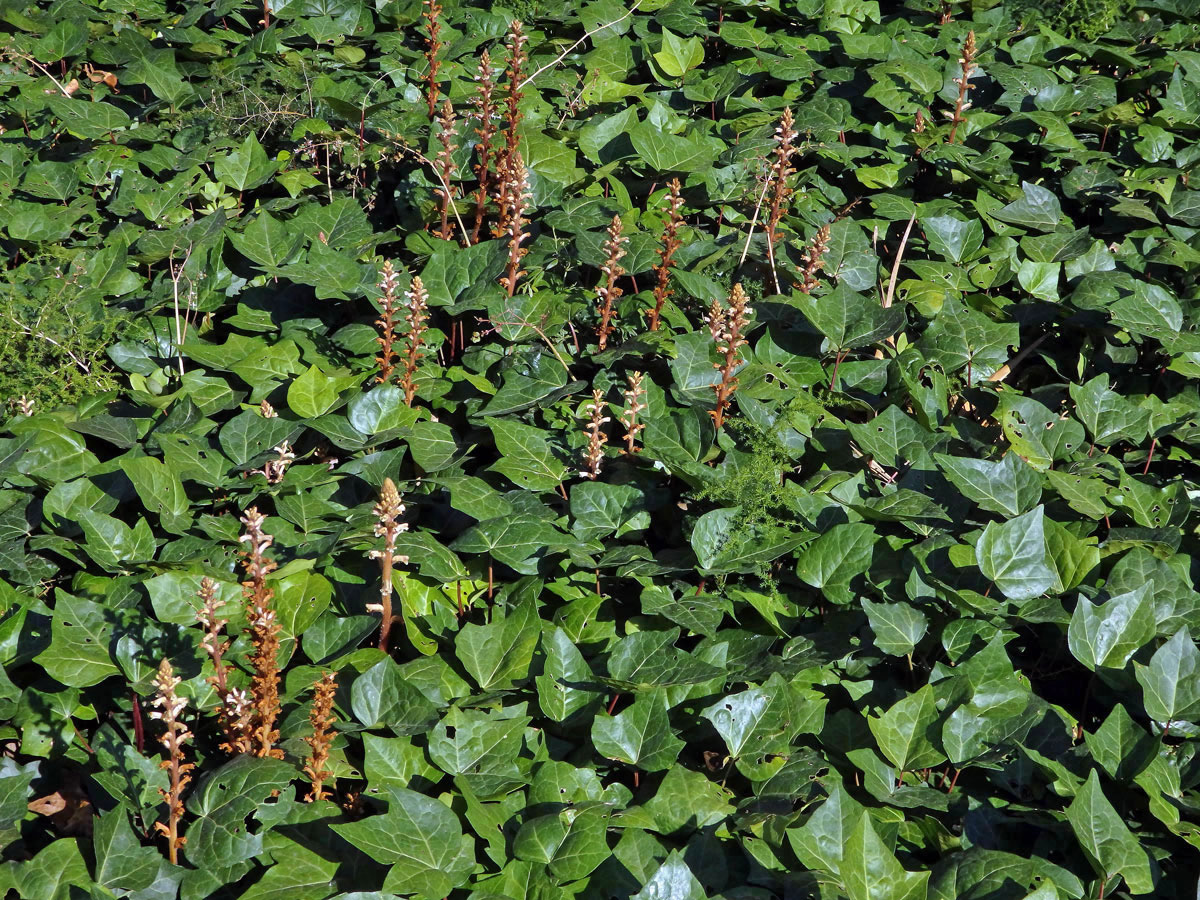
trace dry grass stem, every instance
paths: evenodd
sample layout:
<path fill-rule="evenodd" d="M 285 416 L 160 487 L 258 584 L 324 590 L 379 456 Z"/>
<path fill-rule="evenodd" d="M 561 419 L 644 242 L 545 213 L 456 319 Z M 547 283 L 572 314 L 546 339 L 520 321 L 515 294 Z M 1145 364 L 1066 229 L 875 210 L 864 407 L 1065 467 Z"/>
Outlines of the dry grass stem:
<path fill-rule="evenodd" d="M 977 47 L 974 31 L 969 31 L 965 40 L 961 56 L 958 60 L 961 66 L 961 76 L 953 80 L 959 89 L 954 111 L 946 111 L 945 115 L 951 120 L 951 127 L 948 137 L 948 143 L 955 143 L 958 126 L 965 121 L 964 113 L 971 107 L 968 97 L 970 86 L 970 79 L 978 72 L 979 68 L 974 61 L 977 55 Z"/>
<path fill-rule="evenodd" d="M 307 801 L 313 802 L 325 799 L 329 796 L 323 785 L 332 778 L 332 772 L 328 769 L 329 753 L 335 734 L 333 727 L 336 721 L 333 711 L 336 682 L 336 673 L 326 672 L 313 684 L 314 700 L 308 716 L 314 733 L 304 739 L 311 749 L 303 770 L 313 783 Z"/>
<path fill-rule="evenodd" d="M 279 689 L 280 675 L 278 663 L 280 625 L 272 605 L 275 591 L 267 586 L 266 579 L 277 565 L 265 555 L 274 538 L 261 530 L 266 518 L 251 506 L 240 519 L 245 529 L 239 541 L 248 545 L 243 552 L 243 565 L 246 577 L 242 584 L 250 630 L 252 678 L 250 695 L 251 713 L 251 752 L 260 757 L 283 758 L 283 752 L 275 746 L 279 736 L 275 725 L 280 709 Z"/>
<path fill-rule="evenodd" d="M 408 291 L 404 295 L 407 301 L 405 319 L 407 327 L 405 352 L 403 358 L 404 371 L 399 384 L 404 392 L 406 404 L 411 408 L 417 389 L 416 376 L 420 360 L 424 354 L 425 336 L 428 331 L 428 294 L 420 277 L 415 275 Z"/>
<path fill-rule="evenodd" d="M 183 744 L 194 736 L 181 720 L 187 700 L 176 693 L 182 679 L 175 675 L 169 660 L 162 659 L 155 678 L 157 693 L 151 704 L 156 708 L 149 714 L 151 718 L 162 722 L 165 730 L 161 740 L 168 757 L 159 765 L 168 772 L 168 790 L 159 789 L 168 809 L 167 823 L 155 822 L 155 830 L 167 838 L 169 862 L 173 865 L 178 865 L 178 850 L 187 840 L 179 834 L 179 825 L 185 810 L 182 795 L 191 779 L 189 774 L 195 764 L 185 762 Z"/>
<path fill-rule="evenodd" d="M 667 209 L 667 220 L 665 224 L 661 246 L 658 252 L 661 261 L 654 267 L 656 282 L 653 290 L 654 306 L 646 312 L 649 322 L 649 330 L 654 331 L 659 328 L 661 311 L 666 301 L 673 293 L 670 287 L 670 268 L 675 265 L 674 256 L 682 243 L 678 233 L 682 222 L 680 211 L 683 204 L 681 193 L 681 186 L 677 177 L 668 182 Z"/>
<path fill-rule="evenodd" d="M 753 311 L 748 307 L 748 299 L 740 283 L 734 285 L 730 295 L 728 310 L 718 300 L 714 300 L 705 319 L 721 360 L 713 365 L 720 373 L 720 380 L 712 386 L 716 396 L 716 408 L 710 411 L 715 427 L 719 430 L 726 420 L 726 412 L 731 398 L 739 383 L 735 373 L 744 361 L 739 354 L 740 349 L 747 344 L 744 334 Z"/>
<path fill-rule="evenodd" d="M 393 611 L 393 569 L 396 562 L 407 563 L 407 557 L 395 555 L 395 546 L 398 535 L 408 530 L 408 524 L 399 521 L 406 511 L 395 483 L 389 478 L 385 478 L 381 490 L 380 500 L 372 510 L 377 520 L 374 530 L 375 536 L 384 538 L 384 550 L 370 550 L 369 557 L 380 561 L 381 573 L 380 603 L 367 605 L 368 611 L 381 613 L 379 649 L 388 653 L 390 632 L 396 617 Z"/>
<path fill-rule="evenodd" d="M 380 302 L 381 309 L 379 318 L 375 322 L 379 333 L 375 340 L 380 346 L 380 355 L 375 358 L 380 372 L 374 378 L 379 383 L 388 383 L 395 368 L 395 324 L 399 307 L 398 296 L 398 275 L 391 260 L 386 260 L 383 264 L 379 286 L 382 295 Z"/>
<path fill-rule="evenodd" d="M 592 400 L 586 407 L 590 418 L 584 426 L 588 436 L 588 444 L 584 455 L 585 467 L 580 473 L 585 477 L 595 481 L 599 476 L 603 458 L 603 447 L 608 439 L 602 426 L 611 421 L 610 417 L 603 415 L 605 407 L 602 391 L 593 388 Z"/>
<path fill-rule="evenodd" d="M 643 384 L 644 376 L 642 372 L 633 372 L 628 377 L 628 387 L 624 392 L 625 407 L 618 419 L 626 429 L 624 440 L 626 444 L 625 452 L 630 455 L 637 453 L 641 449 L 636 446 L 637 434 L 645 428 L 645 424 L 638 421 L 640 414 L 647 410 L 646 393 Z"/>
<path fill-rule="evenodd" d="M 438 200 L 440 216 L 440 226 L 437 236 L 444 240 L 450 240 L 454 236 L 450 221 L 450 211 L 453 204 L 455 191 L 452 182 L 454 171 L 453 153 L 458 148 L 454 141 L 456 137 L 456 121 L 454 108 L 450 100 L 445 100 L 437 120 L 439 126 L 438 137 L 440 148 L 436 156 L 436 165 L 441 186 L 435 189 Z"/>
<path fill-rule="evenodd" d="M 627 254 L 623 246 L 629 239 L 622 237 L 622 223 L 618 214 L 614 216 L 607 231 L 608 237 L 603 246 L 606 259 L 600 270 L 605 278 L 597 288 L 600 321 L 597 329 L 598 347 L 602 351 L 606 348 L 609 337 L 614 330 L 612 319 L 615 312 L 614 303 L 623 293 L 622 289 L 616 286 L 617 279 L 625 273 L 619 262 Z"/>

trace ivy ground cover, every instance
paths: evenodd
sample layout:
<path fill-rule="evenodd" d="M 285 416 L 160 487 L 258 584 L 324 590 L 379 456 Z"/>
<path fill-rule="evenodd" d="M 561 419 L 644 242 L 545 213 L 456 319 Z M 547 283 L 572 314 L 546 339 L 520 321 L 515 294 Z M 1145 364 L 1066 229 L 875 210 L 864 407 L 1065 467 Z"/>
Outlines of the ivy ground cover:
<path fill-rule="evenodd" d="M 464 898 L 978 900 L 1195 896 L 1200 865 L 1200 679 L 1196 456 L 1200 447 L 1200 81 L 1200 8 L 1195 1 L 1018 3 L 837 0 L 554 2 L 3 0 L 0 4 L 0 401 L 0 896 L 33 900 L 356 900 Z"/>

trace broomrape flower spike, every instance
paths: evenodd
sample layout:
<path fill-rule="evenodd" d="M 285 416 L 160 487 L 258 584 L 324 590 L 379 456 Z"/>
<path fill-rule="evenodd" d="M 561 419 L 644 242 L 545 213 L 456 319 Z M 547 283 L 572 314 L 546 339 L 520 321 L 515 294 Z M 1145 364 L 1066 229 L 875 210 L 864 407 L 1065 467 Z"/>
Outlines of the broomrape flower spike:
<path fill-rule="evenodd" d="M 274 725 L 280 711 L 279 691 L 280 675 L 278 663 L 280 625 L 272 605 L 274 590 L 267 586 L 266 577 L 276 569 L 276 564 L 265 556 L 274 538 L 261 530 L 266 519 L 252 506 L 240 519 L 246 531 L 240 537 L 240 542 L 249 545 L 243 552 L 243 565 L 246 577 L 242 585 L 250 631 L 252 679 L 251 683 L 250 752 L 259 757 L 283 758 L 283 752 L 274 745 L 280 736 Z"/>
<path fill-rule="evenodd" d="M 526 167 L 520 153 L 515 151 L 505 176 L 507 180 L 501 203 L 501 218 L 504 233 L 508 235 L 509 258 L 505 273 L 501 281 L 509 297 L 514 296 L 519 278 L 526 273 L 520 267 L 521 261 L 527 252 L 521 245 L 528 236 L 524 231 L 524 215 L 530 194 Z"/>
<path fill-rule="evenodd" d="M 331 672 L 324 672 L 313 685 L 314 700 L 308 717 L 314 733 L 304 739 L 310 748 L 310 753 L 303 770 L 313 783 L 306 801 L 313 802 L 325 799 L 329 796 L 324 787 L 325 782 L 332 778 L 332 772 L 327 768 L 330 747 L 335 736 L 333 728 L 337 718 L 333 715 L 334 696 L 336 691 L 336 674 Z"/>
<path fill-rule="evenodd" d="M 795 143 L 798 133 L 793 127 L 794 121 L 792 110 L 788 106 L 783 112 L 775 133 L 776 146 L 768 176 L 770 188 L 770 203 L 766 225 L 767 250 L 776 293 L 780 291 L 776 262 L 775 249 L 781 237 L 778 227 L 788 200 L 793 192 L 787 180 L 797 171 L 791 164 L 792 157 L 796 151 Z"/>
<path fill-rule="evenodd" d="M 830 225 L 823 225 L 818 229 L 805 253 L 803 266 L 798 269 L 800 280 L 794 283 L 795 287 L 803 293 L 808 294 L 819 284 L 817 274 L 823 267 L 823 257 L 828 249 L 830 238 Z"/>
<path fill-rule="evenodd" d="M 391 260 L 387 260 L 383 263 L 379 285 L 381 292 L 381 313 L 375 323 L 380 333 L 375 339 L 381 348 L 380 355 L 374 358 L 380 370 L 374 379 L 379 383 L 388 383 L 395 368 L 395 353 L 393 348 L 395 339 L 395 324 L 399 306 L 398 299 L 398 275 Z"/>
<path fill-rule="evenodd" d="M 250 742 L 248 704 L 231 701 L 235 694 L 245 695 L 230 685 L 229 677 L 230 669 L 224 657 L 230 646 L 230 640 L 222 640 L 221 631 L 228 623 L 226 619 L 218 617 L 226 602 L 217 595 L 216 582 L 205 576 L 197 593 L 202 602 L 201 607 L 197 612 L 197 618 L 204 630 L 200 645 L 212 662 L 214 673 L 206 679 L 214 689 L 218 702 L 217 715 L 223 738 L 220 747 L 230 754 L 250 752 Z"/>
<path fill-rule="evenodd" d="M 948 143 L 955 143 L 958 126 L 965 121 L 964 113 L 971 107 L 968 97 L 970 79 L 980 70 L 974 61 L 977 55 L 977 49 L 974 31 L 969 31 L 963 46 L 962 55 L 958 60 L 961 67 L 961 75 L 953 80 L 959 89 L 955 109 L 943 112 L 951 122 L 951 127 L 948 137 Z"/>
<path fill-rule="evenodd" d="M 753 311 L 748 307 L 748 299 L 740 283 L 734 285 L 729 300 L 729 308 L 725 310 L 718 299 L 713 301 L 709 313 L 704 319 L 712 336 L 721 360 L 713 365 L 720 373 L 720 380 L 712 386 L 716 396 L 716 408 L 709 412 L 718 430 L 724 425 L 729 402 L 738 385 L 738 380 L 735 373 L 744 361 L 739 354 L 739 349 L 747 344 L 744 333 Z"/>
<path fill-rule="evenodd" d="M 592 480 L 596 480 L 600 474 L 603 457 L 603 445 L 609 440 L 602 426 L 611 421 L 610 417 L 603 415 L 604 409 L 603 393 L 598 389 L 593 389 L 592 400 L 586 407 L 590 418 L 585 427 L 588 437 L 588 443 L 584 456 L 586 468 L 580 474 Z"/>
<path fill-rule="evenodd" d="M 680 193 L 681 185 L 677 177 L 668 182 L 667 209 L 667 221 L 664 227 L 662 245 L 658 250 L 660 261 L 654 268 L 656 282 L 653 290 L 654 306 L 646 312 L 649 322 L 649 330 L 654 331 L 659 329 L 661 311 L 666 301 L 674 293 L 670 286 L 670 268 L 675 265 L 674 256 L 682 242 L 677 234 L 683 219 L 679 211 L 684 203 Z"/>
<path fill-rule="evenodd" d="M 416 375 L 420 360 L 424 354 L 425 336 L 428 330 L 428 294 L 420 277 L 416 276 L 412 280 L 409 290 L 405 292 L 407 303 L 405 321 L 407 326 L 405 354 L 403 358 L 404 372 L 401 378 L 400 385 L 403 390 L 406 404 L 411 407 L 417 391 Z"/>
<path fill-rule="evenodd" d="M 495 123 L 496 114 L 493 96 L 495 85 L 489 53 L 485 48 L 482 53 L 476 77 L 477 91 L 472 101 L 473 111 L 470 116 L 478 123 L 474 130 L 479 140 L 476 146 L 477 161 L 474 167 L 478 183 L 475 199 L 475 217 L 470 239 L 472 245 L 478 243 L 483 223 L 490 182 L 492 158 L 493 154 L 492 141 L 497 131 Z"/>
<path fill-rule="evenodd" d="M 167 838 L 168 858 L 172 865 L 178 865 L 178 850 L 187 840 L 179 834 L 179 824 L 185 810 L 182 799 L 183 793 L 191 779 L 189 774 L 195 765 L 184 760 L 183 744 L 194 737 L 180 719 L 186 706 L 186 699 L 177 695 L 177 689 L 182 680 L 175 675 L 169 660 L 162 659 L 155 678 L 157 693 L 152 703 L 154 710 L 149 713 L 151 718 L 162 722 L 165 730 L 161 741 L 168 757 L 159 764 L 168 772 L 168 789 L 159 791 L 167 806 L 167 823 L 155 821 L 154 829 Z"/>
<path fill-rule="evenodd" d="M 635 444 L 638 433 L 646 427 L 644 423 L 638 421 L 638 416 L 648 408 L 644 402 L 645 396 L 645 390 L 643 386 L 643 372 L 633 372 L 628 377 L 628 387 L 624 392 L 625 407 L 619 419 L 626 429 L 625 439 L 626 447 L 624 452 L 630 455 L 637 453 L 640 449 Z"/>
<path fill-rule="evenodd" d="M 395 483 L 389 478 L 385 478 L 381 490 L 380 499 L 372 511 L 377 520 L 374 530 L 375 536 L 384 538 L 384 550 L 371 550 L 368 557 L 380 560 L 381 572 L 380 603 L 367 605 L 367 611 L 381 613 L 379 649 L 388 653 L 390 631 L 396 617 L 393 612 L 393 567 L 396 562 L 407 563 L 408 557 L 395 555 L 396 536 L 408 530 L 408 524 L 398 521 L 406 510 Z"/>
<path fill-rule="evenodd" d="M 440 217 L 440 226 L 437 236 L 444 240 L 450 240 L 453 236 L 453 229 L 449 219 L 450 212 L 454 197 L 454 189 L 452 182 L 454 171 L 453 153 L 458 148 L 454 141 L 456 134 L 456 119 L 452 102 L 445 100 L 437 120 L 439 128 L 438 137 L 440 148 L 436 156 L 440 185 L 434 190 L 438 198 Z"/>
<path fill-rule="evenodd" d="M 427 74 L 425 79 L 428 114 L 431 119 L 435 116 L 438 96 L 438 74 L 440 67 L 439 54 L 442 48 L 440 40 L 440 19 L 442 8 L 440 0 L 423 0 L 424 9 L 422 16 L 426 22 L 426 48 Z"/>
<path fill-rule="evenodd" d="M 614 313 L 614 302 L 624 293 L 616 284 L 617 279 L 625 273 L 619 262 L 626 254 L 623 246 L 629 240 L 622 237 L 622 223 L 619 215 L 615 215 L 607 231 L 608 237 L 603 246 L 607 258 L 601 269 L 604 279 L 597 288 L 600 321 L 597 330 L 599 351 L 606 348 L 608 339 L 614 330 L 611 323 Z"/>

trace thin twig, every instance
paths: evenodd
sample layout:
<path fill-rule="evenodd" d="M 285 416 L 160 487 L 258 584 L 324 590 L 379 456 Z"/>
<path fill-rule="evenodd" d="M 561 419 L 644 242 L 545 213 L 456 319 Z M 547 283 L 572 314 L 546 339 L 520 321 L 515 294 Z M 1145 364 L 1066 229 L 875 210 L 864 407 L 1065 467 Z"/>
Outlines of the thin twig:
<path fill-rule="evenodd" d="M 889 282 L 886 293 L 882 301 L 882 307 L 886 309 L 892 306 L 893 298 L 901 263 L 910 233 L 916 218 L 915 211 L 911 216 L 903 234 L 891 271 Z"/>
<path fill-rule="evenodd" d="M 520 85 L 522 89 L 530 83 L 543 72 L 558 65 L 577 47 L 595 34 L 607 28 L 614 26 L 630 16 L 641 4 L 644 0 L 636 0 L 628 10 L 619 18 L 590 30 L 566 49 L 563 53 L 528 76 Z"/>

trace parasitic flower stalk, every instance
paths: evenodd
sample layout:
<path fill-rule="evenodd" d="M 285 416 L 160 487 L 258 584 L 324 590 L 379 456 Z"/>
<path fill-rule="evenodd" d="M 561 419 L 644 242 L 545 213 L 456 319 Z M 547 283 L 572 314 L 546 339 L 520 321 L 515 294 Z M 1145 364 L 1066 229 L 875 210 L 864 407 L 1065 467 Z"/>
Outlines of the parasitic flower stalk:
<path fill-rule="evenodd" d="M 788 180 L 796 171 L 790 162 L 796 150 L 795 141 L 799 134 L 794 128 L 794 120 L 791 108 L 785 107 L 775 133 L 776 145 L 768 175 L 770 199 L 766 224 L 766 233 L 768 256 L 773 275 L 776 293 L 780 292 L 776 262 L 776 247 L 781 237 L 778 226 L 792 191 Z"/>
<path fill-rule="evenodd" d="M 623 293 L 622 289 L 616 286 L 616 281 L 625 273 L 619 262 L 627 254 L 623 245 L 629 241 L 622 236 L 622 223 L 619 215 L 615 215 L 607 231 L 608 237 L 603 246 L 606 257 L 605 263 L 600 267 L 605 279 L 597 288 L 600 321 L 597 330 L 599 350 L 603 351 L 606 347 L 608 339 L 614 330 L 612 319 L 615 311 L 614 303 Z"/>
<path fill-rule="evenodd" d="M 155 822 L 155 830 L 167 838 L 169 862 L 173 865 L 178 865 L 178 850 L 187 840 L 179 834 L 179 824 L 185 810 L 182 798 L 184 791 L 191 780 L 190 773 L 195 764 L 185 762 L 183 745 L 194 737 L 181 718 L 187 700 L 176 693 L 181 679 L 175 675 L 170 662 L 164 658 L 161 662 L 155 677 L 157 693 L 151 704 L 156 708 L 150 712 L 150 718 L 161 721 L 165 730 L 161 740 L 168 756 L 159 766 L 168 772 L 168 790 L 158 789 L 167 805 L 167 823 Z"/>
<path fill-rule="evenodd" d="M 603 447 L 608 439 L 602 426 L 611 421 L 610 417 L 603 415 L 605 406 L 602 392 L 598 389 L 593 389 L 592 400 L 586 407 L 590 419 L 584 427 L 588 437 L 588 444 L 584 454 L 585 468 L 580 474 L 592 480 L 596 480 L 600 474 L 603 457 Z"/>
<path fill-rule="evenodd" d="M 309 718 L 313 731 L 313 735 L 303 738 L 311 749 L 303 770 L 313 784 L 306 801 L 313 802 L 326 799 L 328 794 L 324 787 L 325 782 L 332 779 L 333 773 L 327 768 L 329 753 L 335 734 L 333 727 L 336 721 L 333 710 L 336 687 L 336 674 L 331 672 L 324 672 L 313 685 L 314 696 Z"/>
<path fill-rule="evenodd" d="M 398 297 L 398 275 L 391 260 L 387 260 L 383 263 L 379 285 L 382 294 L 380 303 L 381 309 L 379 318 L 375 321 L 379 334 L 375 339 L 380 346 L 380 355 L 374 358 L 380 370 L 374 379 L 379 383 L 388 383 L 395 368 L 395 325 L 399 306 Z"/>
<path fill-rule="evenodd" d="M 752 311 L 748 306 L 748 299 L 740 283 L 734 285 L 729 298 L 729 306 L 726 310 L 718 300 L 714 300 L 705 320 L 722 361 L 712 364 L 720 373 L 720 381 L 712 386 L 716 396 L 716 408 L 710 411 L 715 427 L 719 430 L 726 420 L 726 412 L 731 398 L 739 383 L 735 373 L 744 361 L 739 354 L 740 349 L 748 343 L 744 336 Z"/>
<path fill-rule="evenodd" d="M 795 287 L 803 293 L 808 295 L 819 283 L 817 274 L 824 266 L 823 258 L 829 246 L 831 232 L 829 225 L 823 225 L 818 229 L 805 253 L 803 266 L 798 269 L 799 280 L 795 282 Z"/>
<path fill-rule="evenodd" d="M 280 734 L 275 726 L 280 709 L 279 689 L 280 677 L 278 662 L 280 625 L 272 603 L 275 591 L 266 585 L 266 577 L 276 569 L 276 563 L 264 555 L 273 543 L 273 537 L 262 531 L 265 518 L 255 507 L 250 507 L 240 519 L 245 529 L 239 540 L 249 546 L 243 552 L 243 566 L 246 578 L 242 583 L 250 632 L 252 678 L 250 696 L 250 752 L 259 757 L 283 758 L 283 752 L 275 746 Z M 244 706 L 244 698 L 234 701 Z"/>
<path fill-rule="evenodd" d="M 438 200 L 440 216 L 440 226 L 437 236 L 444 240 L 450 240 L 453 236 L 453 229 L 449 219 L 455 191 L 452 182 L 454 171 L 453 153 L 458 148 L 454 141 L 456 137 L 456 118 L 452 103 L 447 99 L 443 104 L 437 120 L 439 126 L 438 137 L 440 148 L 436 156 L 436 166 L 438 170 L 440 185 L 435 190 Z"/>
<path fill-rule="evenodd" d="M 514 295 L 519 278 L 526 272 L 520 268 L 521 261 L 528 251 L 521 246 L 528 236 L 524 230 L 524 217 L 531 194 L 529 189 L 528 174 L 520 152 L 516 150 L 505 174 L 506 186 L 502 193 L 501 213 L 502 231 L 508 237 L 509 259 L 501 282 L 510 298 Z"/>
<path fill-rule="evenodd" d="M 278 414 L 268 400 L 264 398 L 260 404 L 260 415 L 264 418 L 277 418 Z"/>
<path fill-rule="evenodd" d="M 682 242 L 678 233 L 683 220 L 680 211 L 683 204 L 681 193 L 681 186 L 677 177 L 668 182 L 667 207 L 667 219 L 663 233 L 662 244 L 658 251 L 660 260 L 654 268 L 656 282 L 653 290 L 654 306 L 646 312 L 649 322 L 649 330 L 654 331 L 659 328 L 661 311 L 666 301 L 674 293 L 670 286 L 670 268 L 675 265 L 674 255 L 680 247 Z"/>
<path fill-rule="evenodd" d="M 442 6 L 440 0 L 423 0 L 424 10 L 422 14 L 426 25 L 426 58 L 427 62 L 426 89 L 426 98 L 429 118 L 433 119 L 437 110 L 438 90 L 438 75 L 441 64 L 439 54 L 443 46 L 440 40 Z"/>
<path fill-rule="evenodd" d="M 374 530 L 375 536 L 384 538 L 384 550 L 370 550 L 369 558 L 380 560 L 381 574 L 380 603 L 367 605 L 368 611 L 381 613 L 379 649 L 388 653 L 390 632 L 396 617 L 393 612 L 393 567 L 396 562 L 407 563 L 409 558 L 395 554 L 396 540 L 399 534 L 408 530 L 408 524 L 398 521 L 406 510 L 395 483 L 389 478 L 385 478 L 381 490 L 380 500 L 372 509 L 377 521 Z"/>
<path fill-rule="evenodd" d="M 407 301 L 405 319 L 407 325 L 406 348 L 403 358 L 404 372 L 399 383 L 404 392 L 406 404 L 411 407 L 417 390 L 416 375 L 420 360 L 424 354 L 425 336 L 428 331 L 428 294 L 420 277 L 415 275 L 405 297 Z"/>
<path fill-rule="evenodd" d="M 626 447 L 624 452 L 630 455 L 636 454 L 640 449 L 635 444 L 639 432 L 646 427 L 644 423 L 638 421 L 639 415 L 647 410 L 648 406 L 645 402 L 646 392 L 643 384 L 644 376 L 642 372 L 634 372 L 628 375 L 628 387 L 624 392 L 625 407 L 618 419 L 626 429 L 625 438 Z"/>
<path fill-rule="evenodd" d="M 283 480 L 287 470 L 295 460 L 296 456 L 289 442 L 285 440 L 279 445 L 271 449 L 277 455 L 276 459 L 266 461 L 261 471 L 268 483 L 273 485 L 278 484 Z"/>
<path fill-rule="evenodd" d="M 951 122 L 951 127 L 948 137 L 948 143 L 955 143 L 957 129 L 965 120 L 964 114 L 971 106 L 968 97 L 970 86 L 970 79 L 979 72 L 979 67 L 974 63 L 977 55 L 977 48 L 974 30 L 968 32 L 963 46 L 962 55 L 958 60 L 961 66 L 961 76 L 953 80 L 959 89 L 955 109 L 944 113 Z"/>
<path fill-rule="evenodd" d="M 505 233 L 506 225 L 503 211 L 513 205 L 513 200 L 508 196 L 516 182 L 516 163 L 519 156 L 519 124 L 522 118 L 519 105 L 523 95 L 521 88 L 524 69 L 527 58 L 525 47 L 528 38 L 524 35 L 520 21 L 514 20 L 511 24 L 507 40 L 508 60 L 506 75 L 507 80 L 503 114 L 503 130 L 504 142 L 498 153 L 497 164 L 497 204 L 501 210 L 501 220 L 493 227 L 493 235 L 498 238 Z"/>
<path fill-rule="evenodd" d="M 224 660 L 231 643 L 228 639 L 223 641 L 221 631 L 229 623 L 218 615 L 226 602 L 217 595 L 216 583 L 206 576 L 201 582 L 198 595 L 203 603 L 197 613 L 197 618 L 204 630 L 200 645 L 212 662 L 214 673 L 206 681 L 214 688 L 218 702 L 217 716 L 223 737 L 221 748 L 232 755 L 250 751 L 250 720 L 248 704 L 237 703 L 236 690 L 230 684 L 230 665 Z"/>
<path fill-rule="evenodd" d="M 479 140 L 476 146 L 477 161 L 474 167 L 478 183 L 475 199 L 475 217 L 470 239 L 472 245 L 478 243 L 484 219 L 486 203 L 488 198 L 494 149 L 491 144 L 497 132 L 495 121 L 496 111 L 494 99 L 495 83 L 488 51 L 484 48 L 475 78 L 477 89 L 473 100 L 471 117 L 477 123 L 474 130 Z"/>

